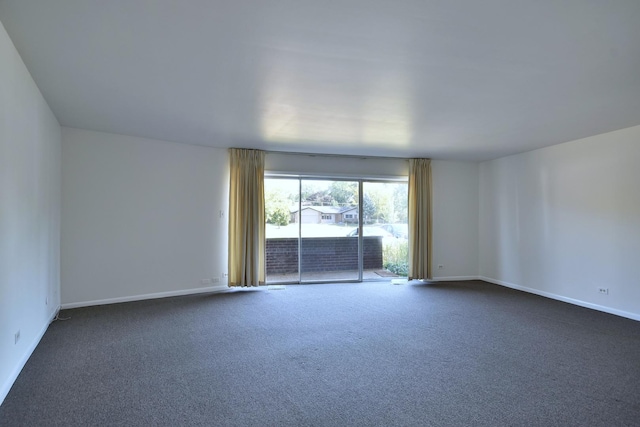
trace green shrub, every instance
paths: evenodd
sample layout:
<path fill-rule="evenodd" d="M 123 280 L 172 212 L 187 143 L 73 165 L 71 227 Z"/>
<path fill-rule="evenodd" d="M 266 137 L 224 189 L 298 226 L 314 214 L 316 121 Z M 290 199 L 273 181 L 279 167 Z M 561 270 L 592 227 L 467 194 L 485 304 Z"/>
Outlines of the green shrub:
<path fill-rule="evenodd" d="M 399 276 L 405 277 L 408 276 L 408 239 L 396 239 L 391 242 L 385 242 L 383 245 L 383 267 L 387 270 Z"/>

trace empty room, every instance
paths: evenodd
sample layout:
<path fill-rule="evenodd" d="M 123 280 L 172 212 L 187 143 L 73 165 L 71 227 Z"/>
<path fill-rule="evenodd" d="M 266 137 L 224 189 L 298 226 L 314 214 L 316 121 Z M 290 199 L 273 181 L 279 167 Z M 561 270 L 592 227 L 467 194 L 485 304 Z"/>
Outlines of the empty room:
<path fill-rule="evenodd" d="M 0 426 L 171 425 L 270 426 L 638 426 L 640 417 L 640 2 L 624 0 L 601 2 L 429 0 L 423 1 L 153 0 L 0 0 Z"/>

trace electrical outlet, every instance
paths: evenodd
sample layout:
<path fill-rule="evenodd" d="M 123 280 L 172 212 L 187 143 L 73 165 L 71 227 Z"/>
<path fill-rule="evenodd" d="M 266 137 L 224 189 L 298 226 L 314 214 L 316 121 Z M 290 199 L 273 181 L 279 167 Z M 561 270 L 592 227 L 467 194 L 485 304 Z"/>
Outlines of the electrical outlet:
<path fill-rule="evenodd" d="M 601 294 L 608 295 L 609 293 L 609 289 L 607 288 L 598 288 L 598 292 Z"/>
<path fill-rule="evenodd" d="M 222 278 L 227 278 L 228 277 L 228 273 L 224 272 L 226 273 L 222 273 Z"/>
<path fill-rule="evenodd" d="M 212 278 L 212 282 L 215 283 L 219 283 L 220 281 L 220 279 L 216 277 L 214 278 Z"/>
<path fill-rule="evenodd" d="M 211 283 L 211 279 L 201 279 L 201 281 L 200 281 L 202 285 L 206 285 Z"/>
<path fill-rule="evenodd" d="M 442 269 L 445 267 L 442 265 L 438 265 L 438 269 Z"/>
<path fill-rule="evenodd" d="M 20 330 L 19 330 L 15 333 L 14 338 L 14 344 L 17 344 L 19 342 L 20 338 Z"/>

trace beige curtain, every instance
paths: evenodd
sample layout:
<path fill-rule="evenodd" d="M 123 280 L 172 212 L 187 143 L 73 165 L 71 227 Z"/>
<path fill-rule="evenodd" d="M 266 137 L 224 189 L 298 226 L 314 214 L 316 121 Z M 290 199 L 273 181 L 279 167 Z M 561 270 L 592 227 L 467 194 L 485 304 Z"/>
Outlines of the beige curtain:
<path fill-rule="evenodd" d="M 259 150 L 239 149 L 230 149 L 229 235 L 228 273 L 229 286 L 257 286 L 265 282 L 265 243 L 264 166 L 265 153 Z"/>
<path fill-rule="evenodd" d="M 431 201 L 432 195 L 431 172 L 431 164 L 430 159 L 409 159 L 408 210 L 409 244 L 409 268 L 408 279 L 432 279 L 431 261 L 432 243 L 432 214 Z"/>

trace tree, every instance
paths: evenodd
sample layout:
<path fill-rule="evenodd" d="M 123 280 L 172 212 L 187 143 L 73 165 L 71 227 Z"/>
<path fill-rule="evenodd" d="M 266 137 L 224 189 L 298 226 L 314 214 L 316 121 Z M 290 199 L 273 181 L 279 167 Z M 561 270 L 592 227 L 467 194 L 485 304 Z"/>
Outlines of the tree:
<path fill-rule="evenodd" d="M 265 219 L 266 223 L 281 226 L 285 226 L 289 224 L 290 215 L 288 199 L 280 190 L 277 189 L 273 190 L 265 190 Z"/>
<path fill-rule="evenodd" d="M 394 191 L 393 195 L 395 210 L 395 217 L 392 222 L 401 223 L 407 223 L 408 217 L 407 215 L 408 211 L 408 184 L 394 184 Z"/>
<path fill-rule="evenodd" d="M 322 205 L 327 194 L 327 190 L 317 183 L 311 180 L 306 180 L 302 182 L 301 189 L 301 200 L 303 205 L 307 204 L 316 205 Z"/>
<path fill-rule="evenodd" d="M 376 211 L 376 207 L 374 202 L 369 194 L 365 193 L 363 196 L 363 205 L 362 210 L 364 218 L 363 217 L 363 222 L 367 224 L 372 223 L 375 217 Z"/>
<path fill-rule="evenodd" d="M 269 216 L 266 221 L 267 223 L 279 226 L 285 226 L 289 224 L 290 215 L 288 209 L 283 206 L 278 206 L 271 211 Z"/>
<path fill-rule="evenodd" d="M 357 205 L 358 197 L 358 186 L 357 182 L 337 181 L 333 181 L 330 187 L 329 192 L 333 200 L 333 206 L 353 206 Z"/>
<path fill-rule="evenodd" d="M 393 215 L 393 210 L 392 195 L 386 184 L 377 184 L 366 187 L 363 199 L 363 212 L 365 215 L 365 220 L 369 223 L 384 223 L 392 221 Z"/>
<path fill-rule="evenodd" d="M 333 205 L 333 200 L 331 196 L 328 192 L 328 190 L 323 190 L 311 193 L 310 193 L 305 197 L 303 197 L 303 206 L 307 202 L 313 206 L 329 206 Z"/>

